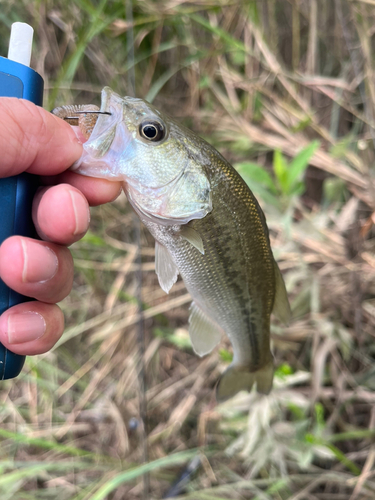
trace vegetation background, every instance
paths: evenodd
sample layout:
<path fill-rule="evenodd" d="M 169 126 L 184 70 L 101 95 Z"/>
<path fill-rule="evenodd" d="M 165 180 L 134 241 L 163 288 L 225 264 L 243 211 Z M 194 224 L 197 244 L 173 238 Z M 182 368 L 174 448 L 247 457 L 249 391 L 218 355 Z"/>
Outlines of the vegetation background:
<path fill-rule="evenodd" d="M 273 321 L 272 338 L 276 365 L 275 388 L 269 397 L 241 393 L 226 404 L 215 404 L 214 385 L 231 358 L 229 341 L 201 360 L 191 350 L 187 330 L 189 296 L 180 280 L 168 296 L 160 290 L 154 272 L 152 238 L 137 223 L 123 196 L 111 205 L 92 209 L 92 226 L 86 237 L 72 247 L 76 268 L 74 291 L 62 304 L 67 323 L 66 335 L 51 353 L 28 359 L 20 378 L 0 384 L 0 498 L 16 500 L 50 499 L 73 500 L 178 498 L 183 499 L 362 500 L 375 498 L 375 375 L 375 238 L 375 193 L 374 176 L 375 122 L 375 0 L 199 0 L 195 1 L 113 0 L 1 0 L 0 5 L 0 53 L 6 56 L 11 22 L 26 21 L 36 29 L 32 66 L 45 78 L 45 107 L 75 103 L 100 103 L 100 89 L 106 84 L 122 95 L 136 93 L 205 137 L 235 165 L 258 197 L 267 217 L 274 253 L 284 275 L 295 320 L 287 327 Z M 139 323 L 139 301 L 144 322 Z M 137 238 L 142 242 L 139 256 Z"/>

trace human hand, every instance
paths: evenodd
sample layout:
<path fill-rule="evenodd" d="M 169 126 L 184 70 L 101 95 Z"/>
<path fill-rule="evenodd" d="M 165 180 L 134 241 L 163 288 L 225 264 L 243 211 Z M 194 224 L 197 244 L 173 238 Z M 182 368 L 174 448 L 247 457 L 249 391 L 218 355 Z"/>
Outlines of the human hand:
<path fill-rule="evenodd" d="M 15 305 L 0 316 L 0 342 L 14 353 L 25 355 L 39 354 L 48 351 L 61 337 L 64 327 L 63 313 L 56 304 L 70 293 L 73 280 L 73 261 L 67 246 L 80 239 L 87 231 L 90 219 L 89 205 L 97 205 L 111 201 L 117 197 L 121 188 L 120 183 L 85 177 L 66 170 L 81 156 L 82 148 L 72 128 L 62 120 L 28 101 L 11 98 L 0 98 L 0 178 L 16 175 L 24 171 L 42 176 L 45 183 L 53 186 L 41 188 L 36 194 L 33 205 L 33 220 L 39 235 L 44 241 L 18 236 L 13 236 L 5 240 L 0 247 L 0 278 L 11 288 L 24 295 L 37 300 Z"/>

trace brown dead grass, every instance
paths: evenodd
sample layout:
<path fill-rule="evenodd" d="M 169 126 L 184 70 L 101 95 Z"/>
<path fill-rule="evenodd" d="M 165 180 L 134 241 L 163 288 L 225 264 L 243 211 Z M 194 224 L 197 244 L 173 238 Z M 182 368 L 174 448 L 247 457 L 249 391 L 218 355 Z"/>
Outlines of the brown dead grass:
<path fill-rule="evenodd" d="M 306 194 L 292 202 L 289 217 L 264 203 L 273 249 L 284 275 L 294 312 L 294 320 L 286 329 L 275 322 L 271 331 L 277 368 L 286 364 L 291 373 L 278 372 L 270 398 L 242 394 L 218 407 L 214 398 L 214 385 L 227 364 L 217 351 L 200 360 L 189 348 L 187 325 L 189 297 L 179 281 L 168 296 L 160 290 L 154 273 L 152 238 L 142 229 L 141 262 L 145 352 L 141 360 L 138 328 L 136 243 L 133 216 L 123 197 L 110 206 L 93 209 L 92 235 L 72 247 L 77 269 L 73 293 L 62 304 L 67 320 L 67 331 L 56 350 L 29 361 L 21 379 L 1 386 L 1 428 L 22 437 L 19 446 L 15 437 L 3 437 L 2 456 L 11 472 L 33 461 L 61 464 L 67 457 L 57 447 L 46 450 L 25 440 L 40 439 L 93 452 L 99 465 L 45 472 L 1 489 L 10 498 L 50 498 L 88 499 L 117 474 L 144 461 L 145 433 L 150 461 L 184 450 L 199 448 L 201 467 L 190 479 L 185 499 L 235 498 L 365 500 L 374 498 L 374 402 L 375 262 L 374 251 L 375 194 L 373 178 L 375 97 L 373 43 L 374 1 L 332 2 L 295 0 L 254 2 L 254 10 L 248 2 L 202 2 L 134 2 L 134 23 L 125 18 L 122 4 L 107 4 L 98 15 L 85 2 L 74 1 L 70 11 L 62 2 L 42 3 L 33 11 L 27 6 L 31 22 L 38 25 L 36 69 L 44 75 L 51 108 L 56 104 L 98 101 L 98 92 L 105 83 L 125 94 L 130 62 L 124 49 L 128 32 L 133 27 L 135 56 L 145 56 L 134 69 L 138 96 L 155 95 L 155 103 L 210 140 L 232 162 L 252 160 L 272 171 L 272 152 L 277 149 L 292 158 L 313 139 L 321 140 L 306 176 Z M 181 471 L 181 464 L 152 472 L 149 485 L 139 479 L 122 484 L 105 498 L 117 499 L 161 498 Z M 88 23 L 108 22 L 92 36 Z M 336 182 L 333 196 L 327 196 L 327 180 Z M 140 370 L 146 373 L 146 387 L 142 392 Z M 171 42 L 168 51 L 157 52 L 164 42 Z M 142 398 L 147 402 L 147 414 L 141 414 Z M 82 57 L 75 65 L 74 58 L 82 48 Z M 221 347 L 230 351 L 230 343 L 225 339 Z M 164 78 L 158 93 L 154 84 Z M 9 5 L 4 16 L 16 8 Z"/>

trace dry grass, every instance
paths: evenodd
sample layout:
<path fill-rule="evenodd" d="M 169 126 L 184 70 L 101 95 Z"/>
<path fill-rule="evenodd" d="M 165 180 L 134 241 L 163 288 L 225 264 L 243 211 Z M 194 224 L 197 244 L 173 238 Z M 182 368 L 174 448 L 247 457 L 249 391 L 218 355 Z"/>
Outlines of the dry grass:
<path fill-rule="evenodd" d="M 123 197 L 111 205 L 94 209 L 90 234 L 71 248 L 77 265 L 74 291 L 62 304 L 67 319 L 67 331 L 57 348 L 43 356 L 29 358 L 21 378 L 1 385 L 1 497 L 17 500 L 55 498 L 80 500 L 162 498 L 187 464 L 192 466 L 183 497 L 188 499 L 369 500 L 375 497 L 374 462 L 375 415 L 374 410 L 375 254 L 374 125 L 375 100 L 373 42 L 374 2 L 340 0 L 201 1 L 133 2 L 133 23 L 122 2 L 38 2 L 3 3 L 1 33 L 4 41 L 10 22 L 21 18 L 37 28 L 35 67 L 45 78 L 47 107 L 68 103 L 98 102 L 101 87 L 108 84 L 121 94 L 129 92 L 129 76 L 134 72 L 136 92 L 207 138 L 235 165 L 255 161 L 273 176 L 273 151 L 279 150 L 290 159 L 317 138 L 320 143 L 305 174 L 304 193 L 286 195 L 274 181 L 280 204 L 268 204 L 269 190 L 244 173 L 261 202 L 268 220 L 274 252 L 284 274 L 295 318 L 287 329 L 274 322 L 272 336 L 277 369 L 274 392 L 268 397 L 240 394 L 230 402 L 216 406 L 213 387 L 230 356 L 229 342 L 203 360 L 192 354 L 186 330 L 189 298 L 180 281 L 168 296 L 160 290 L 154 272 L 152 238 L 141 230 L 142 291 L 145 351 L 140 360 L 137 300 L 137 253 L 135 219 Z M 134 38 L 134 62 L 129 51 L 129 32 Z M 142 466 L 146 438 L 150 463 Z M 145 392 L 139 372 L 143 365 L 146 376 Z M 147 414 L 142 415 L 142 398 L 147 402 Z"/>

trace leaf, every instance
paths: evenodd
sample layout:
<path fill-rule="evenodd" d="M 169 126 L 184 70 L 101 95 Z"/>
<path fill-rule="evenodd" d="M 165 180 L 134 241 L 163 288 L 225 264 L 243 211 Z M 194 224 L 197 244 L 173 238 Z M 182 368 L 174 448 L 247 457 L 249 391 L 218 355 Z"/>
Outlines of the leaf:
<path fill-rule="evenodd" d="M 275 377 L 280 378 L 285 378 L 285 376 L 293 374 L 294 372 L 292 368 L 289 364 L 285 363 L 282 363 L 275 371 Z"/>
<path fill-rule="evenodd" d="M 277 194 L 277 189 L 275 185 L 274 181 L 268 172 L 257 164 L 250 162 L 241 162 L 243 163 L 238 163 L 234 165 L 238 172 L 242 175 L 246 175 L 252 180 L 258 183 L 263 184 L 269 188 L 274 194 Z"/>
<path fill-rule="evenodd" d="M 288 194 L 289 183 L 288 176 L 288 164 L 286 160 L 282 154 L 280 150 L 275 150 L 274 153 L 273 165 L 274 171 L 278 181 L 283 194 Z"/>
<path fill-rule="evenodd" d="M 308 146 L 298 153 L 298 155 L 294 158 L 290 164 L 288 171 L 288 192 L 290 193 L 296 182 L 299 181 L 309 164 L 309 160 L 313 155 L 320 145 L 320 141 L 312 141 Z"/>
<path fill-rule="evenodd" d="M 226 349 L 220 349 L 219 351 L 219 355 L 222 361 L 227 363 L 231 363 L 233 359 L 233 354 Z"/>
<path fill-rule="evenodd" d="M 290 195 L 297 196 L 298 196 L 302 195 L 305 190 L 305 183 L 301 181 L 298 181 L 295 185 L 290 188 Z"/>
<path fill-rule="evenodd" d="M 261 184 L 254 181 L 247 175 L 242 175 L 243 178 L 251 190 L 265 202 L 263 203 L 269 204 L 276 207 L 280 210 L 280 202 L 278 196 L 271 193 L 270 190 L 265 187 Z"/>

